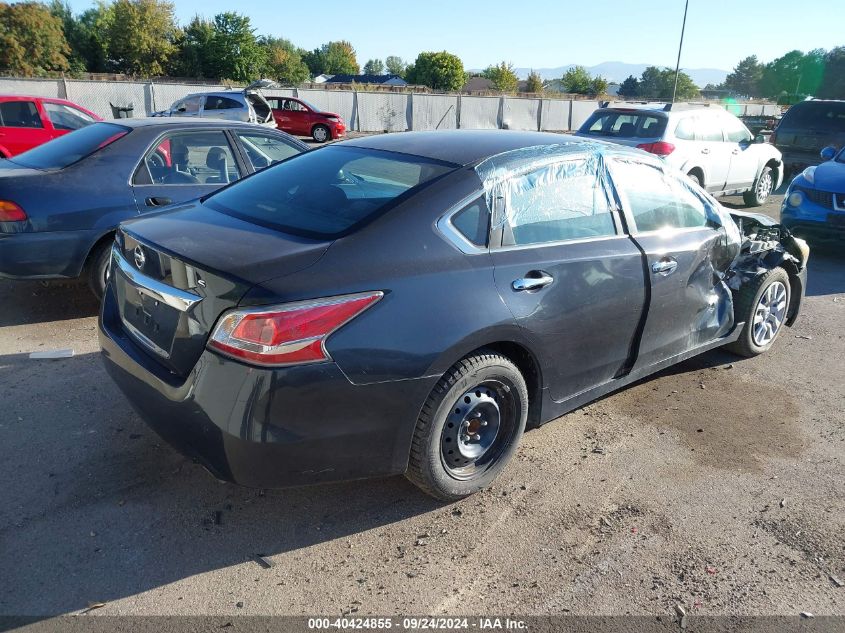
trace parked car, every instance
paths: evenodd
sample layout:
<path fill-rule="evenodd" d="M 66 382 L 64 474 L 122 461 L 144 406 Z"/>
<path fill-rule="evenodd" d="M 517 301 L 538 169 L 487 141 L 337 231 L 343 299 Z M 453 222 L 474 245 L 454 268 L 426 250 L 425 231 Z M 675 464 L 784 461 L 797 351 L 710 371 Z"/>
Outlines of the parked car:
<path fill-rule="evenodd" d="M 820 165 L 808 167 L 791 182 L 784 198 L 781 210 L 781 223 L 792 231 L 808 238 L 819 241 L 841 240 L 845 239 L 845 148 L 838 151 L 832 146 L 822 149 L 820 156 L 823 161 Z"/>
<path fill-rule="evenodd" d="M 85 278 L 98 296 L 104 288 L 114 230 L 122 220 L 211 193 L 229 183 L 308 149 L 304 144 L 284 133 L 249 124 L 211 120 L 152 119 L 147 118 L 95 123 L 0 163 L 0 277 L 18 279 Z"/>
<path fill-rule="evenodd" d="M 322 111 L 305 101 L 290 97 L 267 97 L 268 101 L 271 105 L 273 113 L 278 128 L 292 135 L 309 136 L 317 142 L 322 143 L 332 139 L 342 138 L 346 132 L 346 127 L 342 118 L 336 113 Z"/>
<path fill-rule="evenodd" d="M 230 91 L 199 93 L 191 94 L 177 101 L 167 110 L 153 113 L 153 117 L 195 117 L 212 118 L 253 123 L 264 125 L 275 128 L 276 124 L 270 105 L 262 94 L 260 89 L 276 86 L 275 82 L 268 80 L 259 80 L 249 85 L 240 92 Z"/>
<path fill-rule="evenodd" d="M 8 158 L 26 151 L 69 132 L 101 120 L 97 115 L 74 103 L 61 99 L 32 96 L 0 95 L 0 158 Z"/>
<path fill-rule="evenodd" d="M 821 150 L 829 145 L 839 149 L 845 146 L 845 101 L 825 100 L 808 100 L 790 106 L 769 140 L 782 152 L 787 172 L 791 174 L 798 173 L 806 167 L 818 164 Z"/>
<path fill-rule="evenodd" d="M 444 131 L 375 136 L 341 142 L 298 156 L 210 196 L 150 218 L 123 223 L 112 250 L 112 271 L 101 312 L 100 339 L 107 370 L 143 417 L 169 442 L 201 461 L 218 477 L 250 486 L 273 487 L 404 473 L 424 490 L 441 499 L 457 499 L 489 485 L 513 455 L 526 425 L 540 425 L 607 393 L 705 350 L 728 344 L 745 356 L 763 353 L 798 315 L 806 277 L 807 248 L 764 216 L 742 215 L 744 238 L 731 216 L 713 199 L 657 158 L 631 149 L 552 134 L 499 131 Z"/>
<path fill-rule="evenodd" d="M 642 149 L 660 157 L 668 164 L 681 170 L 708 192 L 715 196 L 742 194 L 746 206 L 758 206 L 765 203 L 772 191 L 780 186 L 784 173 L 781 154 L 775 147 L 764 142 L 762 137 L 755 138 L 738 118 L 718 106 L 686 106 L 682 104 L 668 105 L 661 107 L 608 107 L 597 109 L 578 131 L 577 136 L 597 138 Z"/>

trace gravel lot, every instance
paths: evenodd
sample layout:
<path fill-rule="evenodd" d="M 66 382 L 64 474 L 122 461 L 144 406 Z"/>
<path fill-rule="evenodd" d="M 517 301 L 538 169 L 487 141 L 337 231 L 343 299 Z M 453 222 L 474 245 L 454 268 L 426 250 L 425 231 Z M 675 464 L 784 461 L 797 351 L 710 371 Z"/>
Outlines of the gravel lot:
<path fill-rule="evenodd" d="M 454 505 L 442 505 L 422 495 L 402 478 L 263 493 L 220 483 L 162 443 L 130 409 L 101 367 L 95 333 L 97 305 L 84 286 L 0 282 L 0 479 L 0 614 L 52 615 L 78 611 L 93 601 L 107 603 L 96 614 L 547 614 L 672 614 L 675 604 L 700 614 L 845 614 L 845 590 L 832 577 L 845 581 L 845 398 L 845 258 L 840 252 L 813 252 L 807 300 L 801 321 L 765 356 L 746 361 L 715 350 L 526 434 L 517 458 L 493 489 Z M 52 361 L 29 360 L 32 350 L 73 347 L 74 358 Z M 254 562 L 255 553 L 271 559 L 269 570 Z M 777 216 L 779 195 L 765 209 Z"/>

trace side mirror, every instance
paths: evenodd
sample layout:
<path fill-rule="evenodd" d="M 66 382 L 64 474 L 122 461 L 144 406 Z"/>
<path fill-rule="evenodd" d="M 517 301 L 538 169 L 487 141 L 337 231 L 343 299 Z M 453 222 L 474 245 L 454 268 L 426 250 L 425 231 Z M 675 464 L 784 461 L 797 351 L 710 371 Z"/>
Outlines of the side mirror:
<path fill-rule="evenodd" d="M 766 137 L 762 134 L 758 134 L 753 138 L 753 143 L 757 144 L 761 144 L 766 142 Z"/>
<path fill-rule="evenodd" d="M 836 155 L 837 151 L 834 146 L 827 146 L 820 151 L 820 156 L 823 161 L 828 161 L 833 159 Z"/>

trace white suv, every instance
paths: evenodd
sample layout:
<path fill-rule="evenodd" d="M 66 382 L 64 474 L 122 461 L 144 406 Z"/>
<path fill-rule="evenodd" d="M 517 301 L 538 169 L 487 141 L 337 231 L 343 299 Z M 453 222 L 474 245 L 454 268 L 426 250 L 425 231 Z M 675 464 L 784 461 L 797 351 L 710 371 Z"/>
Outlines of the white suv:
<path fill-rule="evenodd" d="M 755 138 L 740 120 L 719 106 L 677 104 L 651 105 L 635 107 L 604 107 L 596 110 L 577 132 L 578 136 L 596 138 L 639 148 L 659 156 L 668 164 L 681 170 L 712 195 L 717 196 L 743 193 L 746 206 L 758 206 L 764 203 L 772 192 L 780 186 L 784 175 L 782 155 L 774 146 L 764 142 L 762 137 Z"/>

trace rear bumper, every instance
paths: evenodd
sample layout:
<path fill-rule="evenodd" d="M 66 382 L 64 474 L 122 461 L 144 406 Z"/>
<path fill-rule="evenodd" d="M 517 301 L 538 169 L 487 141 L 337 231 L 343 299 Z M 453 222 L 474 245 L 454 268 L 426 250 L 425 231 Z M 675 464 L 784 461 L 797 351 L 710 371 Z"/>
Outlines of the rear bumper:
<path fill-rule="evenodd" d="M 99 237 L 98 232 L 86 231 L 53 231 L 43 232 L 0 233 L 0 277 L 18 279 L 74 278 L 80 275 L 89 251 Z"/>
<path fill-rule="evenodd" d="M 176 449 L 199 460 L 218 478 L 251 487 L 282 487 L 397 474 L 406 471 L 413 430 L 422 405 L 436 378 L 399 381 L 361 386 L 352 384 L 335 363 L 328 363 L 262 370 L 205 351 L 186 380 L 168 373 L 129 338 L 120 325 L 114 294 L 108 287 L 100 318 L 99 337 L 106 369 L 148 425 Z"/>
<path fill-rule="evenodd" d="M 809 166 L 817 165 L 822 161 L 818 152 L 806 152 L 785 150 L 778 147 L 782 153 L 782 158 L 784 166 L 784 173 L 791 174 L 797 173 Z"/>

